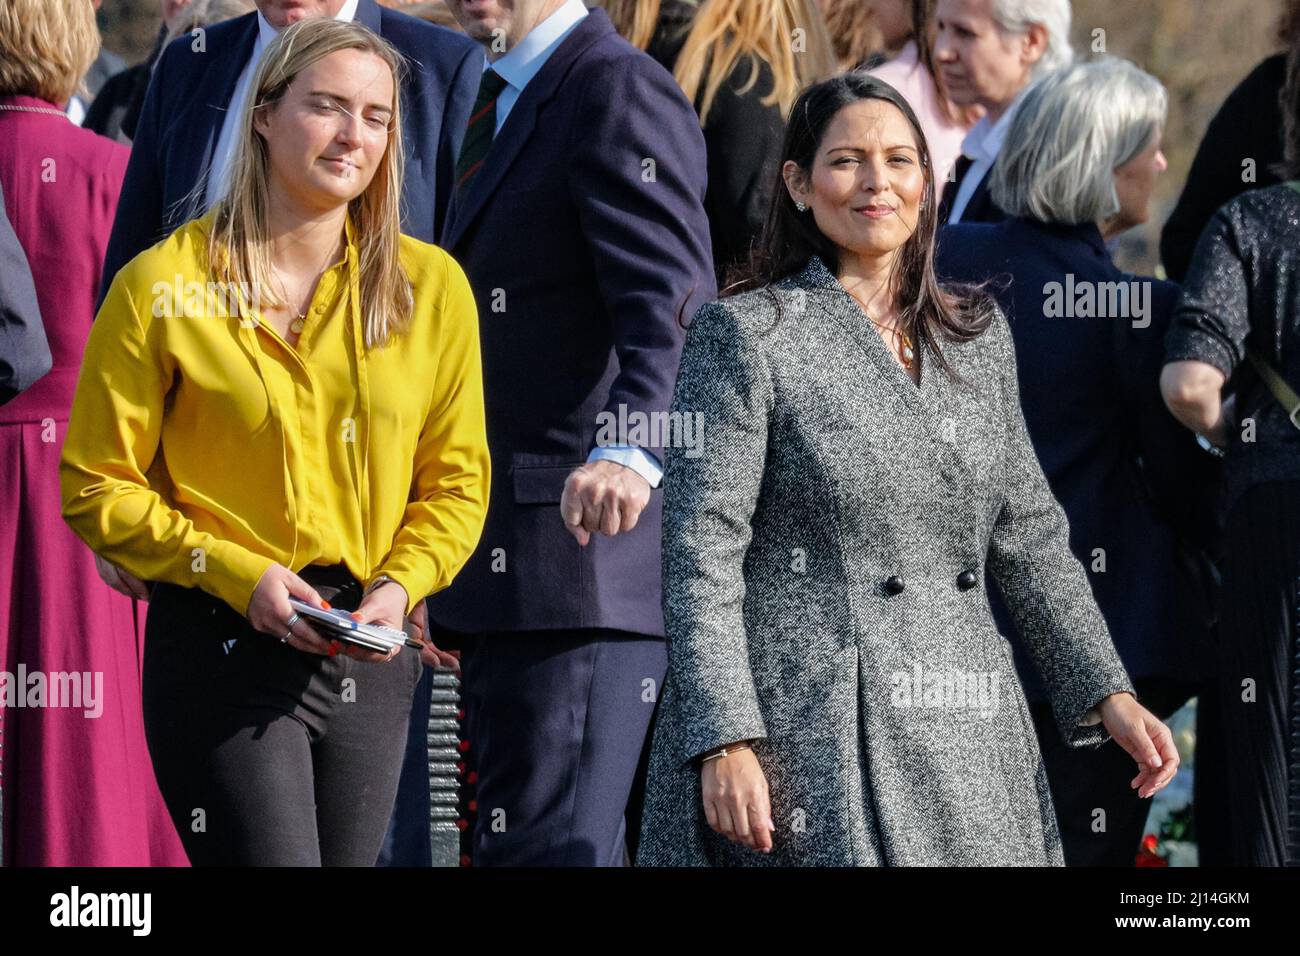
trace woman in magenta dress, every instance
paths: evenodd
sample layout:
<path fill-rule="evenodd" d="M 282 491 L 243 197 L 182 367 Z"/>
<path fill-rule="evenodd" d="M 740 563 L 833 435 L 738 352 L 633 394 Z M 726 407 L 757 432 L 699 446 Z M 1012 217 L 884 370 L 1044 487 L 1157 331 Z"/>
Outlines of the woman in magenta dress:
<path fill-rule="evenodd" d="M 0 7 L 0 174 L 10 220 L 29 261 L 53 361 L 53 370 L 0 410 L 0 672 L 0 791 L 3 795 L 3 855 L 6 865 L 184 865 L 187 861 L 156 784 L 142 726 L 140 692 L 144 607 L 110 589 L 97 575 L 94 557 L 61 519 L 58 466 L 70 406 L 100 283 L 103 256 L 129 153 L 123 146 L 72 125 L 61 110 L 100 47 L 92 5 L 82 0 L 9 0 Z M 42 707 L 20 706 L 33 700 L 17 682 L 21 667 L 33 687 L 32 675 L 82 674 L 80 695 L 75 680 L 64 684 L 70 691 Z"/>

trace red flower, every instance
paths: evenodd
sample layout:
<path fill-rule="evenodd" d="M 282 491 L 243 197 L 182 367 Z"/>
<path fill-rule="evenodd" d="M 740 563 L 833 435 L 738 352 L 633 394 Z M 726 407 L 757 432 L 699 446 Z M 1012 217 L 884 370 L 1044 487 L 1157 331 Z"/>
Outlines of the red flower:
<path fill-rule="evenodd" d="M 1158 853 L 1158 838 L 1153 834 L 1148 834 L 1143 837 L 1140 850 L 1135 859 L 1135 867 L 1168 867 L 1168 861 Z"/>

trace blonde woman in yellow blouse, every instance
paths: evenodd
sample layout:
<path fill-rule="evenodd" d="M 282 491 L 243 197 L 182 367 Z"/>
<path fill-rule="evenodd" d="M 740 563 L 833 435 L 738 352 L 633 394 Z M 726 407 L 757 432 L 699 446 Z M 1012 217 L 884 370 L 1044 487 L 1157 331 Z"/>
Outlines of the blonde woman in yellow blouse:
<path fill-rule="evenodd" d="M 144 668 L 145 725 L 158 781 L 194 864 L 374 865 L 393 806 L 420 659 L 416 651 L 342 653 L 291 609 L 289 597 L 354 610 L 359 620 L 400 627 L 422 598 L 447 586 L 476 546 L 486 514 L 489 477 L 475 303 L 462 269 L 442 250 L 398 233 L 402 159 L 397 51 L 360 25 L 321 17 L 290 26 L 268 48 L 253 80 L 227 194 L 211 211 L 132 260 L 115 278 L 90 334 L 61 463 L 63 514 L 76 533 L 104 560 L 154 585 L 149 611 Z"/>

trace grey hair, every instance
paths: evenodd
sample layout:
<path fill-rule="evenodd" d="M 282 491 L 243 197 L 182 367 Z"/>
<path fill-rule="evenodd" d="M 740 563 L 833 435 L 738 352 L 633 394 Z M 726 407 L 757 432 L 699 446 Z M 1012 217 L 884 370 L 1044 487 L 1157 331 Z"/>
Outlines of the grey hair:
<path fill-rule="evenodd" d="M 1140 154 L 1163 128 L 1167 113 L 1167 93 L 1162 83 L 1127 60 L 1103 57 L 1056 71 L 1032 86 L 1023 96 L 990 177 L 990 197 L 1006 214 L 1047 223 L 1072 224 L 1103 220 L 1119 211 L 1120 205 L 1114 184 L 1114 171 Z"/>
<path fill-rule="evenodd" d="M 1005 33 L 1024 34 L 1033 23 L 1044 27 L 1047 35 L 1047 48 L 1031 71 L 1030 80 L 1036 80 L 1052 71 L 1070 65 L 1074 58 L 1074 52 L 1070 44 L 1070 35 L 1072 15 L 1070 0 L 993 0 L 993 18 Z"/>

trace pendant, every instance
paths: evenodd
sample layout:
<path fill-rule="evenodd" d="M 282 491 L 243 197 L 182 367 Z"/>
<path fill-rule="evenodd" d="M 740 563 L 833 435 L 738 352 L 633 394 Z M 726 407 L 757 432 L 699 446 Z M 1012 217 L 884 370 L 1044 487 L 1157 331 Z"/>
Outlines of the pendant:
<path fill-rule="evenodd" d="M 906 342 L 904 342 L 901 352 L 905 367 L 910 368 L 914 359 L 915 355 L 913 348 Z"/>
<path fill-rule="evenodd" d="M 290 329 L 295 335 L 300 334 L 303 330 L 305 323 L 303 316 L 292 321 L 290 325 Z"/>

